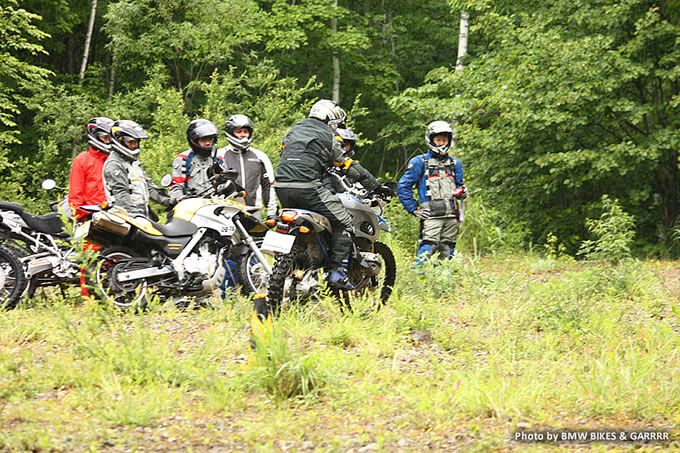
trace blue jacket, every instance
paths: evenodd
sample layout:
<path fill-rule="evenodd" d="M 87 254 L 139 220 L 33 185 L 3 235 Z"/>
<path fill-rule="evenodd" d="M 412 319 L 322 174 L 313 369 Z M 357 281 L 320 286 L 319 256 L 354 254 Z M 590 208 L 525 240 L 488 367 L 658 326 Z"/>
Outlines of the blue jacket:
<path fill-rule="evenodd" d="M 424 161 L 433 158 L 440 157 L 429 151 L 425 154 L 416 156 L 409 161 L 406 171 L 399 181 L 398 186 L 398 196 L 400 201 L 408 213 L 411 214 L 418 208 L 419 204 L 431 200 L 427 195 L 426 180 L 424 173 Z M 456 187 L 461 187 L 463 184 L 463 169 L 462 164 L 459 159 L 447 155 L 443 160 L 452 160 L 454 163 L 454 174 Z M 414 198 L 413 187 L 417 185 L 418 194 L 418 202 Z"/>

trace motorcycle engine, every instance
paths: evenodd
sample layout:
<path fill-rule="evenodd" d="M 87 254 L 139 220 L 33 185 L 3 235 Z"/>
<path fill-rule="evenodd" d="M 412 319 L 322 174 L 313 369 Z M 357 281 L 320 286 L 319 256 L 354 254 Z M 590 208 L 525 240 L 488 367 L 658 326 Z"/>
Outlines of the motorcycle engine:
<path fill-rule="evenodd" d="M 205 276 L 209 276 L 213 275 L 217 267 L 218 256 L 209 250 L 210 246 L 206 243 L 204 243 L 199 246 L 197 250 L 188 255 L 184 261 L 184 266 L 187 273 L 192 274 L 199 274 Z"/>
<path fill-rule="evenodd" d="M 377 254 L 363 251 L 359 253 L 361 257 L 360 263 L 360 267 L 363 274 L 369 276 L 376 276 L 381 272 L 382 268 L 382 262 L 381 257 Z"/>

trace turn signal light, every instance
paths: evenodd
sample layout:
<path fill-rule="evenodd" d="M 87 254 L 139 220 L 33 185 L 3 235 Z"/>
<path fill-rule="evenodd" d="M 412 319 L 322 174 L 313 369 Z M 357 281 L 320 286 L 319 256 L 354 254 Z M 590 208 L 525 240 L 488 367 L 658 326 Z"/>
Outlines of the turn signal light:
<path fill-rule="evenodd" d="M 297 216 L 298 212 L 289 210 L 288 211 L 284 210 L 281 214 L 281 218 L 283 221 L 290 222 L 294 221 Z"/>
<path fill-rule="evenodd" d="M 308 233 L 310 231 L 308 227 L 302 226 L 299 229 L 299 231 L 302 233 Z"/>
<path fill-rule="evenodd" d="M 267 226 L 273 227 L 276 223 L 276 219 L 269 219 L 264 222 Z"/>

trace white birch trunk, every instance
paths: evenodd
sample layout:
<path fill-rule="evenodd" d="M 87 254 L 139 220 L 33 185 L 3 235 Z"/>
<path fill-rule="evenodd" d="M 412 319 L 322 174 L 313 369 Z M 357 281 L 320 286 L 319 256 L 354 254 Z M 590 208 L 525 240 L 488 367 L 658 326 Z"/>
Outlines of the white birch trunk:
<path fill-rule="evenodd" d="M 89 57 L 89 49 L 94 26 L 95 19 L 97 6 L 97 0 L 92 0 L 91 6 L 91 10 L 86 38 L 85 43 L 83 56 L 80 70 L 79 79 L 79 83 L 82 84 Z"/>
<path fill-rule="evenodd" d="M 464 67 L 464 58 L 467 54 L 468 44 L 469 16 L 469 15 L 466 11 L 462 11 L 460 18 L 459 43 L 458 50 L 456 65 L 456 72 L 462 72 Z"/>
<path fill-rule="evenodd" d="M 459 41 L 458 51 L 456 65 L 456 73 L 462 73 L 464 68 L 464 59 L 467 54 L 468 45 L 469 15 L 466 11 L 462 11 L 460 18 Z M 457 131 L 458 121 L 456 117 L 454 116 L 451 121 L 453 132 L 453 146 L 457 141 Z"/>

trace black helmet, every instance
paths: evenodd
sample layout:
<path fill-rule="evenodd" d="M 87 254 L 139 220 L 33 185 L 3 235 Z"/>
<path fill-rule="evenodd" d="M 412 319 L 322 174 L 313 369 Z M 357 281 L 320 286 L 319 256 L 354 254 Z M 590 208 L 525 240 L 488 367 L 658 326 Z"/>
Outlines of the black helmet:
<path fill-rule="evenodd" d="M 118 120 L 113 123 L 111 130 L 112 143 L 111 144 L 112 150 L 116 151 L 128 158 L 134 160 L 138 159 L 141 147 L 141 144 L 134 149 L 130 149 L 124 142 L 128 140 L 140 140 L 147 139 L 148 136 L 142 127 L 135 122 L 130 120 Z"/>
<path fill-rule="evenodd" d="M 230 144 L 237 150 L 243 151 L 247 150 L 252 142 L 253 136 L 253 124 L 248 116 L 241 114 L 237 114 L 229 117 L 225 125 L 225 134 Z M 249 136 L 247 137 L 239 138 L 234 135 L 234 131 L 241 128 L 245 128 L 249 130 Z"/>
<path fill-rule="evenodd" d="M 321 99 L 314 104 L 311 108 L 308 117 L 311 118 L 316 118 L 326 123 L 334 132 L 337 128 L 344 127 L 347 116 L 344 110 L 338 106 L 338 104 L 333 101 L 325 99 Z"/>
<path fill-rule="evenodd" d="M 434 153 L 442 155 L 446 155 L 452 144 L 453 130 L 447 121 L 434 121 L 428 125 L 425 134 L 426 142 L 429 149 Z M 448 144 L 438 147 L 433 143 L 433 138 L 438 135 L 444 135 L 448 136 Z"/>
<path fill-rule="evenodd" d="M 346 127 L 348 128 L 339 128 L 335 131 L 345 144 L 349 144 L 351 148 L 347 152 L 348 156 L 351 157 L 354 155 L 355 151 L 354 147 L 358 138 L 356 134 L 351 130 L 353 129 Z"/>
<path fill-rule="evenodd" d="M 197 153 L 207 155 L 212 153 L 217 149 L 218 129 L 214 124 L 208 120 L 204 119 L 197 119 L 190 122 L 187 129 L 187 139 L 192 150 Z M 202 146 L 198 143 L 199 139 L 203 139 L 205 138 L 213 138 L 213 143 L 209 146 Z"/>
<path fill-rule="evenodd" d="M 93 148 L 108 154 L 111 148 L 111 144 L 103 142 L 99 137 L 104 136 L 111 136 L 111 128 L 114 122 L 110 118 L 104 117 L 95 117 L 88 122 L 87 127 L 88 144 Z"/>

